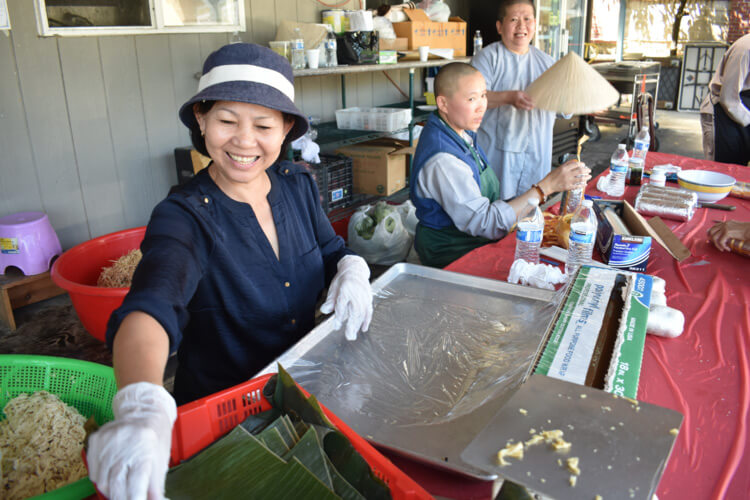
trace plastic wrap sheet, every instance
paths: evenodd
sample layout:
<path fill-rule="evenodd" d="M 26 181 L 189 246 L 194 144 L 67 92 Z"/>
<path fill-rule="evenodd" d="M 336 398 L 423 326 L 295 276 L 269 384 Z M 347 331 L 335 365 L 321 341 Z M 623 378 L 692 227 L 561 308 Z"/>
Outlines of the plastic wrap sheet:
<path fill-rule="evenodd" d="M 447 282 L 434 282 L 403 274 L 376 293 L 374 315 L 369 331 L 354 342 L 322 342 L 295 361 L 290 371 L 298 382 L 328 405 L 333 401 L 365 419 L 389 426 L 403 426 L 439 424 L 469 414 L 489 400 L 518 385 L 526 374 L 556 309 L 555 301 L 547 302 L 512 294 L 515 286 L 507 285 L 509 293 L 487 293 Z M 343 334 L 330 333 L 335 339 L 343 338 Z"/>

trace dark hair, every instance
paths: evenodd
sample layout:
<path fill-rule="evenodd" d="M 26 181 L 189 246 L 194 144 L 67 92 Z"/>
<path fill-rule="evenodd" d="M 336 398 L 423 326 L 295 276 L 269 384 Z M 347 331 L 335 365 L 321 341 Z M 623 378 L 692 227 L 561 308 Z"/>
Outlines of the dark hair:
<path fill-rule="evenodd" d="M 497 20 L 502 22 L 506 14 L 508 8 L 513 5 L 520 4 L 526 4 L 531 6 L 536 17 L 536 12 L 535 5 L 533 0 L 500 0 L 497 13 Z"/>
<path fill-rule="evenodd" d="M 190 136 L 194 149 L 203 155 L 210 158 L 205 142 L 205 138 L 201 133 L 199 126 L 196 126 L 190 129 Z M 207 100 L 198 102 L 194 104 L 194 112 L 196 111 L 202 115 L 208 113 L 216 102 Z M 288 151 L 292 141 L 287 133 L 281 147 L 280 154 L 277 160 L 282 160 L 286 159 Z M 288 113 L 282 112 L 284 123 L 293 122 L 296 120 L 295 116 Z"/>

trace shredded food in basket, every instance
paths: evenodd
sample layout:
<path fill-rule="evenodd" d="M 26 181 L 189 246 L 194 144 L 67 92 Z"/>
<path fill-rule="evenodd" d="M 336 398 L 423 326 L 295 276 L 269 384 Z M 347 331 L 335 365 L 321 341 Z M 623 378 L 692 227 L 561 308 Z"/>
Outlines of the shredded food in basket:
<path fill-rule="evenodd" d="M 0 424 L 0 497 L 10 500 L 27 498 L 51 491 L 85 477 L 87 472 L 81 456 L 85 433 L 84 426 L 85 420 L 75 408 L 67 405 L 56 396 L 45 391 L 39 391 L 32 395 L 22 394 L 10 400 L 3 410 L 6 417 Z"/>
<path fill-rule="evenodd" d="M 103 268 L 97 281 L 97 286 L 101 287 L 120 288 L 127 288 L 131 286 L 133 274 L 142 257 L 141 249 L 134 249 L 127 254 L 114 261 L 112 266 Z"/>

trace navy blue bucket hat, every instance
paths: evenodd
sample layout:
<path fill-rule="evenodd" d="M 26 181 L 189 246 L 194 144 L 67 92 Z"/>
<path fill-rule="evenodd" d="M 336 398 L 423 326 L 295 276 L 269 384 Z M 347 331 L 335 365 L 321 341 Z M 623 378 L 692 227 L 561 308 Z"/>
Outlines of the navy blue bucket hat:
<path fill-rule="evenodd" d="M 204 63 L 202 76 L 199 82 L 198 93 L 181 106 L 179 113 L 180 119 L 188 128 L 199 133 L 199 126 L 194 116 L 193 104 L 203 101 L 232 101 L 256 104 L 291 115 L 296 121 L 286 138 L 289 142 L 302 136 L 308 129 L 307 119 L 297 108 L 294 103 L 294 79 L 292 69 L 286 58 L 267 48 L 255 44 L 243 43 L 233 43 L 222 47 L 210 54 Z"/>

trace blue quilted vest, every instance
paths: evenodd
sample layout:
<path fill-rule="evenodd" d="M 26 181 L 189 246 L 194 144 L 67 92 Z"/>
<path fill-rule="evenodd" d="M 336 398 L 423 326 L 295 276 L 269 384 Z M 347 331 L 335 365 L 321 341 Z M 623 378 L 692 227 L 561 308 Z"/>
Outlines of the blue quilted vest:
<path fill-rule="evenodd" d="M 466 163 L 471 169 L 474 180 L 481 189 L 480 172 L 468 145 L 454 132 L 448 129 L 448 125 L 443 121 L 435 111 L 429 117 L 425 126 L 420 135 L 418 145 L 414 156 L 410 174 L 410 198 L 416 209 L 416 215 L 421 225 L 434 229 L 441 229 L 453 226 L 453 221 L 443 209 L 435 200 L 421 197 L 416 193 L 417 181 L 420 172 L 425 163 L 436 154 L 442 152 L 451 154 Z M 465 131 L 474 141 L 476 151 L 481 157 L 485 164 L 490 165 L 483 151 L 476 144 L 476 133 L 469 131 Z"/>

